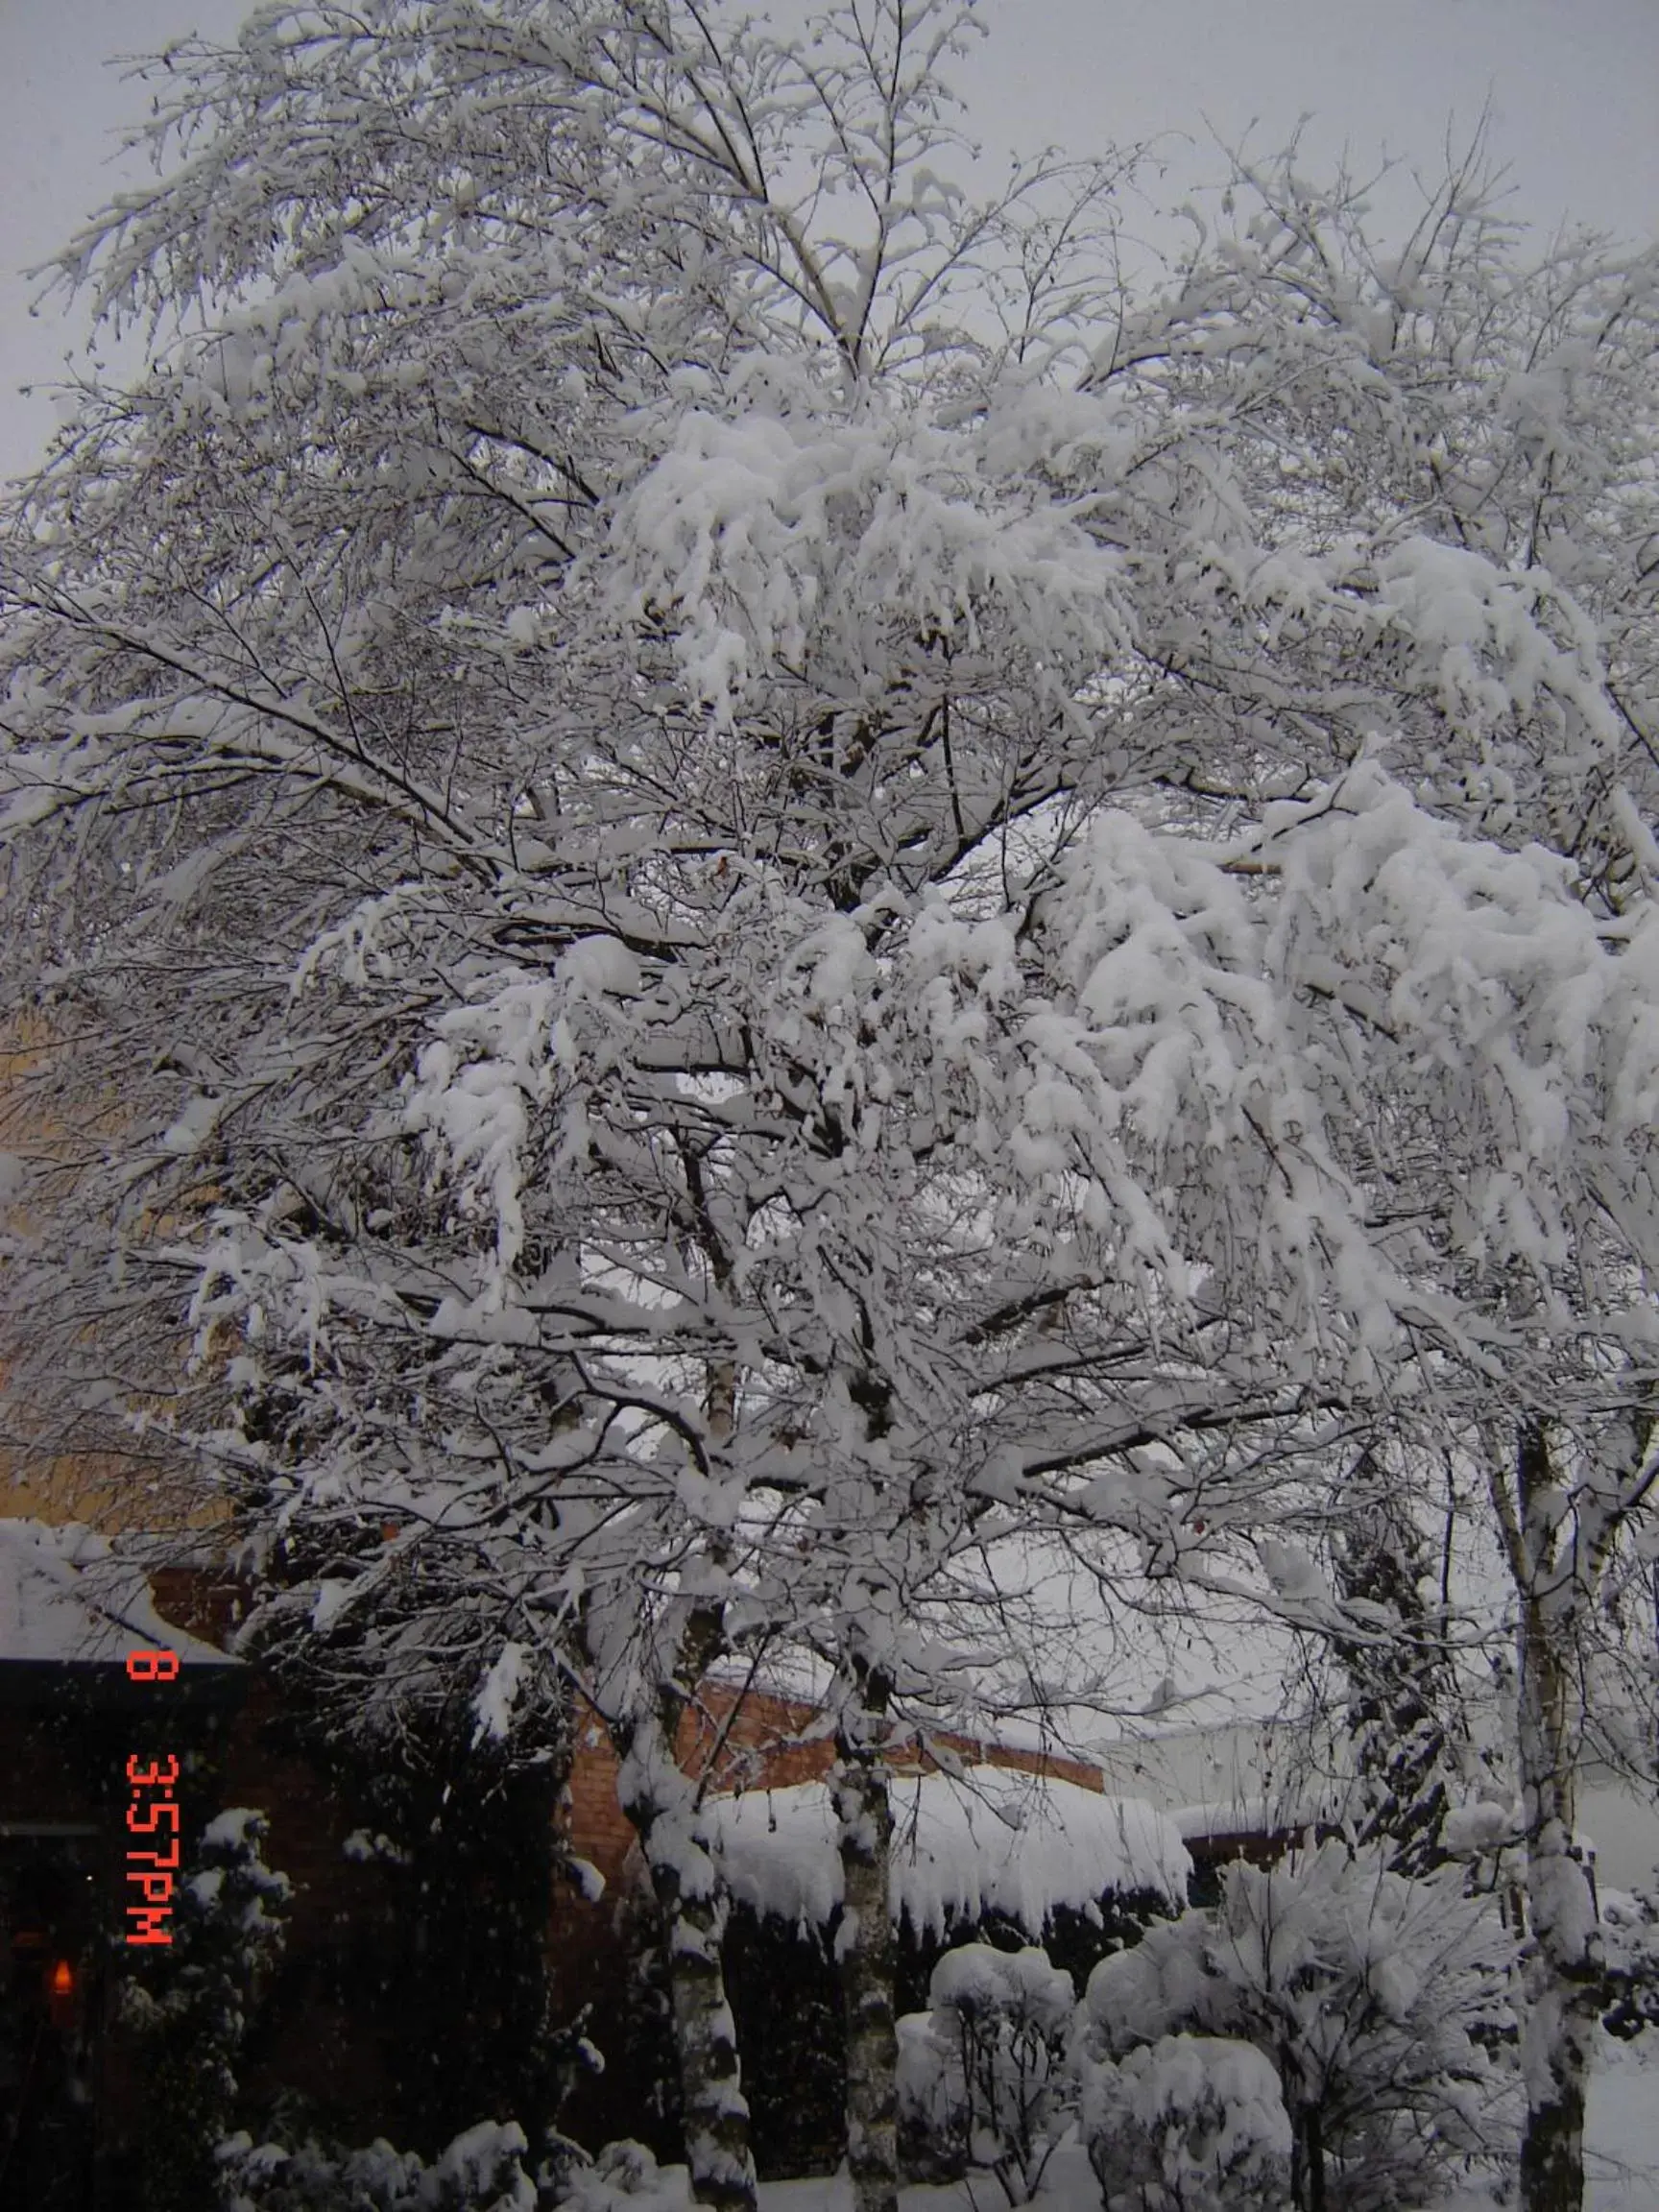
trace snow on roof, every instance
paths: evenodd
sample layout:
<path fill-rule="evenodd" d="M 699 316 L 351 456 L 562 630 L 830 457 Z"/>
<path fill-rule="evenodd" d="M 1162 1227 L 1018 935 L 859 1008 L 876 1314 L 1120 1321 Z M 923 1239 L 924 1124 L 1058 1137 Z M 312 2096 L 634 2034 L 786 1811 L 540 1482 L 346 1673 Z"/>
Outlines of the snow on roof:
<path fill-rule="evenodd" d="M 973 1921 L 996 1911 L 1039 1937 L 1056 1908 L 1089 1909 L 1106 1892 L 1152 1891 L 1184 1906 L 1192 1863 L 1175 1827 L 1143 1800 L 1107 1797 L 1076 1784 L 991 1767 L 975 1767 L 962 1781 L 940 1773 L 895 1776 L 892 1911 L 906 1914 L 916 1931 L 942 1936 L 951 1920 Z M 813 1782 L 711 1800 L 706 1808 L 733 1895 L 757 1911 L 800 1924 L 825 1923 L 842 1899 L 842 1876 L 829 1785 Z"/>
<path fill-rule="evenodd" d="M 1334 1795 L 1305 1792 L 1295 1795 L 1239 1796 L 1198 1803 L 1172 1810 L 1167 1816 L 1184 1839 L 1254 1835 L 1275 1835 L 1314 1826 L 1335 1817 L 1338 1810 Z"/>
<path fill-rule="evenodd" d="M 183 1665 L 233 1666 L 227 1655 L 161 1620 L 142 1569 L 117 1556 L 107 1540 L 80 1523 L 57 1526 L 27 1519 L 0 1519 L 0 1662 L 123 1664 L 131 1652 L 150 1647 L 175 1651 Z"/>

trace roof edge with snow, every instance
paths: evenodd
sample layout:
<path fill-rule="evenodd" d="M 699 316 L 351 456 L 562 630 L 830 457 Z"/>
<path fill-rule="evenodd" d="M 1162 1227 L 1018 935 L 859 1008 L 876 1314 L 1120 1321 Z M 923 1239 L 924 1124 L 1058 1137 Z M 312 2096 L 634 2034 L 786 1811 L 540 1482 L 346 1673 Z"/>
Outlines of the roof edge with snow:
<path fill-rule="evenodd" d="M 950 1927 L 1001 1913 L 1038 1938 L 1057 1910 L 1095 1911 L 1105 1896 L 1150 1892 L 1178 1908 L 1185 1905 L 1193 1863 L 1174 1823 L 1142 1799 L 1109 1797 L 1075 1783 L 986 1765 L 958 1779 L 942 1773 L 894 1775 L 891 1787 L 895 1818 L 890 1896 L 894 1917 L 906 1916 L 916 1932 L 942 1936 Z M 842 1903 L 842 1876 L 830 1789 L 821 1781 L 710 1799 L 706 1811 L 733 1895 L 757 1911 L 804 1926 L 825 1925 Z"/>

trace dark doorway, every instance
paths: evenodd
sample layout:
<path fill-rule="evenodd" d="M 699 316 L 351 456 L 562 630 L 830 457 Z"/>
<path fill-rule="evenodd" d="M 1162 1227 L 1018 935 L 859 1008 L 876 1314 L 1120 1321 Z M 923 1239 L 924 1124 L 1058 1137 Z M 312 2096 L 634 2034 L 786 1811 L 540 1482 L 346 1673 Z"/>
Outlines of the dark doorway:
<path fill-rule="evenodd" d="M 95 2131 L 94 2029 L 103 1991 L 98 1937 L 98 1839 L 90 1827 L 18 1829 L 0 1829 L 0 2212 L 92 2212 Z"/>

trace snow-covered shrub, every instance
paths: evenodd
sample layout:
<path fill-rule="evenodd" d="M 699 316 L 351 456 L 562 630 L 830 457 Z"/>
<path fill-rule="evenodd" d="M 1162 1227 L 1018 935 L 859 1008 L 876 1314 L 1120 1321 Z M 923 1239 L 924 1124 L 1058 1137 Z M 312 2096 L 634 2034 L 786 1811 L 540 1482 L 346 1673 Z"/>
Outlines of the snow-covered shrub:
<path fill-rule="evenodd" d="M 1076 2006 L 1071 1982 L 1037 1946 L 1007 1953 L 980 1943 L 950 1950 L 938 1962 L 929 1984 L 930 2010 L 901 2019 L 898 2082 L 902 2137 L 915 2170 L 956 2175 L 977 2166 L 995 2175 L 1010 2204 L 1023 2204 L 1035 2193 L 1068 2118 L 1072 2084 L 1064 2059 Z"/>
<path fill-rule="evenodd" d="M 1412 2192 L 1427 2196 L 1456 2164 L 1502 2158 L 1510 2142 L 1512 2075 L 1489 2054 L 1495 2031 L 1509 2019 L 1506 1980 L 1513 1950 L 1487 1900 L 1466 1898 L 1459 1867 L 1412 1880 L 1386 1871 L 1380 1854 L 1333 1842 L 1265 1871 L 1238 1862 L 1224 1870 L 1219 1906 L 1149 1930 L 1141 1944 L 1101 1962 L 1091 1977 L 1079 2017 L 1078 2062 L 1083 2070 L 1180 2033 L 1243 2039 L 1273 2061 L 1290 2125 L 1296 2195 L 1306 2201 L 1310 2176 L 1322 2173 L 1330 2212 L 1373 2212 Z"/>
<path fill-rule="evenodd" d="M 255 2145 L 245 2131 L 225 2140 L 217 2149 L 224 2202 L 228 2212 L 403 2212 L 421 2164 L 413 2153 L 400 2153 L 383 2139 L 348 2153 L 334 2153 L 312 2142 L 291 2149 L 273 2143 Z"/>
<path fill-rule="evenodd" d="M 400 2152 L 385 2139 L 349 2150 L 310 2141 L 292 2147 L 273 2142 L 255 2146 L 245 2132 L 221 2144 L 218 2152 L 225 2212 L 686 2212 L 684 2168 L 662 2171 L 649 2148 L 629 2139 L 611 2143 L 591 2157 L 570 2139 L 552 2133 L 545 2139 L 543 2154 L 532 2171 L 524 2130 L 517 2124 L 491 2121 L 465 2129 L 429 2164 L 414 2152 Z"/>
<path fill-rule="evenodd" d="M 1109 2212 L 1280 2212 L 1289 2190 L 1292 2136 L 1274 2064 L 1250 2043 L 1181 2033 L 1132 2050 L 1120 2060 L 1081 2061 L 1079 2119 L 1084 2144 Z"/>
<path fill-rule="evenodd" d="M 145 2084 L 140 2137 L 139 2212 L 200 2212 L 210 2197 L 216 2146 L 233 2125 L 238 2086 L 236 2067 L 250 2019 L 284 1940 L 283 1915 L 291 1890 L 287 1877 L 267 1867 L 261 1855 L 268 1825 L 261 1812 L 239 1808 L 222 1812 L 209 1822 L 177 1893 L 171 1941 L 167 1948 L 128 1953 L 129 1974 L 121 1988 L 120 2012 L 135 2037 L 139 2069 Z"/>
<path fill-rule="evenodd" d="M 579 2156 L 564 2166 L 542 2167 L 538 2176 L 548 2202 L 563 2212 L 686 2212 L 686 2179 L 685 2168 L 662 2170 L 647 2146 L 628 2138 L 607 2144 L 591 2160 Z"/>
<path fill-rule="evenodd" d="M 1604 1890 L 1600 1896 L 1600 1915 L 1607 1987 L 1603 2025 L 1615 2036 L 1628 2041 L 1647 2027 L 1659 2025 L 1659 1905 L 1649 1893 Z"/>
<path fill-rule="evenodd" d="M 245 2133 L 221 2145 L 219 2155 L 228 2212 L 533 2212 L 553 2200 L 525 2172 L 526 2136 L 517 2125 L 485 2122 L 461 2133 L 429 2166 L 414 2152 L 399 2152 L 384 2140 L 351 2151 L 333 2151 L 310 2142 L 292 2150 L 274 2144 L 254 2146 Z"/>

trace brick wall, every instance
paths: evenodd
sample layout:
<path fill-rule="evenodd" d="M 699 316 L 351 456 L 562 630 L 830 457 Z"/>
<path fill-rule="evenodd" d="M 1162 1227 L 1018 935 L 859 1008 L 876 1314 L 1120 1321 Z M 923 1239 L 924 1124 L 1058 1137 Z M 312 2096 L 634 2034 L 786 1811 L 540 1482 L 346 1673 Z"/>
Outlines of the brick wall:
<path fill-rule="evenodd" d="M 703 1774 L 712 1762 L 714 1790 L 780 1789 L 826 1777 L 834 1761 L 833 1743 L 820 1733 L 823 1716 L 813 1705 L 753 1690 L 744 1697 L 733 1685 L 706 1684 L 696 1708 L 684 1718 L 676 1751 L 687 1771 Z M 573 1851 L 595 1865 L 612 1887 L 624 1877 L 636 1838 L 616 1795 L 618 1763 L 602 1723 L 587 1710 L 577 1722 L 568 1790 L 567 1838 Z M 1105 1788 L 1099 1767 L 1047 1751 L 1004 1746 L 955 1734 L 943 1734 L 940 1744 L 970 1765 L 981 1764 L 1065 1780 L 1098 1792 Z M 919 1771 L 935 1765 L 915 1744 L 900 1749 L 894 1763 L 901 1770 Z"/>

